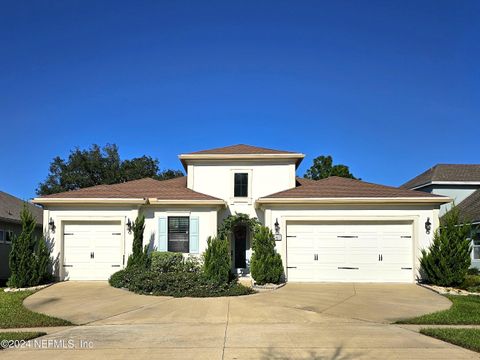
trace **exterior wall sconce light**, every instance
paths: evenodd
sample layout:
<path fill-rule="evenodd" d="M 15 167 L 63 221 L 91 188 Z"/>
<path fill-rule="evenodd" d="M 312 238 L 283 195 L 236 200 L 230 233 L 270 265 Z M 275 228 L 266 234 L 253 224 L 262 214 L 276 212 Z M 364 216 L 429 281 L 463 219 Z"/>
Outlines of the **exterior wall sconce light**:
<path fill-rule="evenodd" d="M 126 224 L 128 232 L 129 233 L 133 232 L 132 231 L 133 224 L 132 223 L 130 219 L 131 218 L 128 218 Z"/>
<path fill-rule="evenodd" d="M 282 235 L 280 233 L 280 225 L 277 218 L 275 223 L 274 224 L 275 232 L 274 237 L 275 241 L 281 241 L 282 237 Z"/>
<path fill-rule="evenodd" d="M 426 234 L 430 234 L 431 230 L 431 225 L 432 225 L 430 221 L 430 219 L 431 218 L 427 217 L 427 221 L 425 222 L 425 226 Z"/>
<path fill-rule="evenodd" d="M 54 233 L 56 228 L 54 221 L 50 216 L 50 218 L 48 223 L 50 231 Z"/>

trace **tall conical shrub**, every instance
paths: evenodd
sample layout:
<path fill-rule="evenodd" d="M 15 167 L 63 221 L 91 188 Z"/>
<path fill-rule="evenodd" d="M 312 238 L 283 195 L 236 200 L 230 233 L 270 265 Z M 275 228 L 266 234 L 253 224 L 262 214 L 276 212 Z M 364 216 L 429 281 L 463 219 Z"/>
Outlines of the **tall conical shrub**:
<path fill-rule="evenodd" d="M 25 204 L 20 214 L 22 229 L 20 235 L 12 237 L 12 245 L 9 257 L 10 276 L 7 285 L 11 287 L 24 287 L 35 286 L 47 282 L 51 280 L 51 268 L 52 262 L 49 249 L 48 249 L 44 238 L 36 236 L 36 220 Z"/>
<path fill-rule="evenodd" d="M 281 256 L 275 250 L 275 242 L 273 233 L 268 227 L 260 226 L 254 235 L 253 240 L 253 253 L 250 266 L 252 276 L 256 283 L 261 284 L 272 283 L 277 284 L 282 280 L 283 270 L 283 266 Z"/>
<path fill-rule="evenodd" d="M 472 229 L 470 224 L 462 224 L 459 217 L 459 211 L 455 206 L 442 217 L 441 226 L 435 233 L 433 241 L 428 250 L 422 250 L 422 256 L 420 260 L 422 279 L 430 283 L 441 286 L 454 286 L 462 283 L 471 264 L 471 242 L 470 238 Z"/>
<path fill-rule="evenodd" d="M 148 252 L 148 246 L 143 247 L 143 238 L 145 227 L 145 219 L 144 215 L 141 215 L 136 218 L 132 228 L 133 230 L 133 236 L 132 253 L 129 257 L 127 263 L 127 267 L 135 266 L 139 266 L 147 268 L 149 266 L 150 258 Z"/>
<path fill-rule="evenodd" d="M 231 258 L 230 258 L 228 241 L 221 237 L 209 237 L 207 241 L 207 248 L 204 254 L 204 273 L 208 279 L 216 283 L 220 284 L 229 282 L 231 270 Z"/>

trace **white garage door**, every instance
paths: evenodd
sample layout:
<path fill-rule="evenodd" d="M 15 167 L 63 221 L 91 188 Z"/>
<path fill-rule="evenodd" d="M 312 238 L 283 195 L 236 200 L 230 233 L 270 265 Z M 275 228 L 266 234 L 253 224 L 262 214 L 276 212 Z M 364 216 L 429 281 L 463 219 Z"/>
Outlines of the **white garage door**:
<path fill-rule="evenodd" d="M 123 239 L 120 222 L 113 222 L 78 222 L 66 223 L 64 226 L 64 251 L 63 266 L 65 279 L 74 280 L 107 280 L 111 275 L 122 267 L 123 261 Z"/>
<path fill-rule="evenodd" d="M 388 223 L 287 223 L 287 276 L 289 281 L 319 282 L 323 281 L 382 282 L 413 282 L 413 255 L 412 224 Z"/>

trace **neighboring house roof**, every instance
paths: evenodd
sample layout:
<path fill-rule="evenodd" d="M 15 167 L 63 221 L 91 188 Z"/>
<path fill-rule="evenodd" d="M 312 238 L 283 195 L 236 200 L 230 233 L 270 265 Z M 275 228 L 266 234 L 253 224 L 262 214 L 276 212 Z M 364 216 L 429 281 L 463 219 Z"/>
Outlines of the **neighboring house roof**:
<path fill-rule="evenodd" d="M 187 168 L 186 160 L 220 160 L 224 159 L 235 160 L 242 160 L 246 159 L 251 160 L 274 159 L 290 159 L 295 160 L 296 166 L 300 164 L 305 155 L 301 153 L 289 151 L 278 150 L 242 144 L 238 144 L 229 146 L 183 154 L 180 154 L 179 157 L 184 167 Z"/>
<path fill-rule="evenodd" d="M 470 221 L 474 223 L 480 223 L 480 189 L 478 189 L 469 196 L 462 201 L 457 205 L 457 210 L 458 208 L 460 214 L 460 218 L 465 221 Z"/>
<path fill-rule="evenodd" d="M 447 197 L 440 196 L 423 192 L 403 189 L 387 186 L 370 183 L 358 180 L 334 176 L 316 181 L 297 178 L 297 187 L 269 195 L 258 200 L 259 203 L 265 203 L 274 202 L 281 203 L 283 199 L 286 202 L 291 202 L 296 198 L 300 204 L 304 199 L 307 204 L 309 200 L 320 200 L 324 199 L 327 203 L 333 199 L 346 200 L 355 202 L 355 199 L 367 202 L 372 201 L 372 199 L 389 199 L 393 202 L 398 202 L 402 201 L 409 202 L 431 202 L 446 203 L 451 200 Z"/>
<path fill-rule="evenodd" d="M 36 221 L 39 226 L 43 223 L 43 210 L 39 207 L 30 203 L 24 201 L 18 198 L 4 192 L 0 191 L 0 220 L 9 222 L 13 222 L 18 223 L 21 221 L 20 216 L 21 211 L 26 203 L 28 208 L 32 213 Z"/>
<path fill-rule="evenodd" d="M 109 202 L 131 202 L 146 203 L 148 199 L 149 203 L 162 202 L 199 202 L 203 201 L 210 202 L 223 203 L 223 200 L 201 193 L 192 190 L 186 187 L 187 178 L 184 176 L 172 179 L 159 181 L 151 178 L 147 178 L 130 181 L 124 183 L 108 185 L 101 185 L 75 190 L 54 194 L 46 195 L 33 200 L 37 203 L 46 203 L 63 199 L 68 200 L 77 199 L 81 200 L 96 199 L 113 200 Z"/>
<path fill-rule="evenodd" d="M 271 149 L 243 144 L 234 145 L 217 148 L 212 149 L 204 150 L 188 153 L 188 155 L 197 154 L 296 154 L 295 152 L 279 150 Z"/>
<path fill-rule="evenodd" d="M 437 164 L 399 187 L 409 189 L 413 189 L 436 183 L 449 183 L 476 182 L 480 185 L 480 164 Z"/>

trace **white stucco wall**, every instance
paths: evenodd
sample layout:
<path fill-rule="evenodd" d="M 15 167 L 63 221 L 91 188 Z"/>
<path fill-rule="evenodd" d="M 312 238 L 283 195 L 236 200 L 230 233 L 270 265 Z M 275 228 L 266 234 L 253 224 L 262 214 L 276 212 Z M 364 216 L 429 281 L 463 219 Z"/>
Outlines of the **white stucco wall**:
<path fill-rule="evenodd" d="M 145 215 L 145 222 L 144 245 L 150 244 L 153 248 L 158 246 L 158 218 L 172 216 L 198 216 L 199 220 L 199 255 L 205 251 L 208 237 L 216 235 L 217 229 L 217 209 L 205 207 L 194 207 L 190 209 L 175 207 L 146 206 L 142 207 L 134 206 L 91 206 L 63 206 L 49 207 L 44 210 L 44 229 L 50 238 L 53 245 L 52 257 L 59 260 L 55 270 L 55 274 L 59 279 L 63 280 L 63 260 L 62 256 L 63 246 L 63 226 L 66 222 L 77 221 L 83 221 L 87 222 L 98 221 L 119 221 L 121 225 L 121 240 L 126 262 L 132 250 L 133 234 L 127 231 L 126 223 L 129 218 L 131 222 L 134 222 L 140 212 Z M 50 217 L 54 222 L 56 227 L 55 232 L 50 231 L 48 225 Z"/>
<path fill-rule="evenodd" d="M 285 271 L 286 267 L 287 236 L 286 231 L 288 221 L 297 221 L 301 220 L 310 221 L 346 221 L 350 220 L 369 221 L 408 221 L 413 223 L 413 262 L 415 265 L 415 276 L 418 275 L 420 251 L 431 244 L 435 230 L 439 224 L 438 216 L 439 210 L 426 206 L 386 206 L 372 205 L 370 206 L 320 206 L 300 207 L 274 206 L 265 208 L 265 224 L 273 230 L 275 221 L 278 219 L 282 240 L 276 243 L 277 251 L 281 254 Z M 425 224 L 428 217 L 433 225 L 430 234 L 426 234 Z"/>
<path fill-rule="evenodd" d="M 452 207 L 453 203 L 457 205 L 464 200 L 474 192 L 478 189 L 478 186 L 466 187 L 465 186 L 461 187 L 433 187 L 431 193 L 449 197 L 454 200 L 451 203 L 442 205 L 440 209 L 440 217 L 445 213 Z"/>
<path fill-rule="evenodd" d="M 274 161 L 270 160 L 268 161 L 244 161 L 230 162 L 226 163 L 221 161 L 209 162 L 197 162 L 188 165 L 188 187 L 195 191 L 210 195 L 225 200 L 232 213 L 237 212 L 243 212 L 255 216 L 254 204 L 255 200 L 261 197 L 285 190 L 295 187 L 295 164 L 292 160 Z M 249 194 L 248 198 L 238 199 L 234 198 L 234 174 L 237 172 L 249 174 Z"/>

